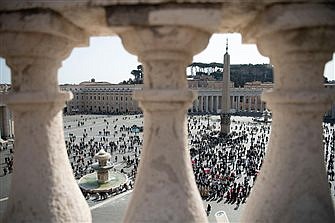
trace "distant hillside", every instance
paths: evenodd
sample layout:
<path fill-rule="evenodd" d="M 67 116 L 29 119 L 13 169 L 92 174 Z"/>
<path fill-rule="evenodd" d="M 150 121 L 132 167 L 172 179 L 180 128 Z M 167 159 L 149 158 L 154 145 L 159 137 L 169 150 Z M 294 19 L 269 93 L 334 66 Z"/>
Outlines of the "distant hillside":
<path fill-rule="evenodd" d="M 273 82 L 273 70 L 271 65 L 267 64 L 255 64 L 257 65 L 249 64 L 241 64 L 239 65 L 230 65 L 230 69 L 231 81 L 234 82 L 235 87 L 243 87 L 246 82 L 258 81 L 265 82 Z M 223 63 L 201 63 L 197 62 L 189 65 L 191 71 L 191 75 L 188 76 L 188 78 L 199 79 L 218 80 L 222 80 L 223 72 Z M 125 80 L 119 84 L 139 84 L 143 83 L 144 74 L 142 65 L 138 65 L 136 70 L 132 70 L 131 73 L 134 77 L 133 79 Z"/>
<path fill-rule="evenodd" d="M 242 64 L 238 65 L 230 65 L 230 78 L 232 82 L 234 82 L 235 87 L 243 87 L 246 82 L 258 81 L 265 82 L 273 82 L 273 67 L 269 64 L 255 64 L 257 65 L 249 64 Z M 205 79 L 222 80 L 223 72 L 223 63 L 192 63 L 189 67 L 191 71 L 191 75 L 187 76 L 190 78 L 199 79 Z"/>

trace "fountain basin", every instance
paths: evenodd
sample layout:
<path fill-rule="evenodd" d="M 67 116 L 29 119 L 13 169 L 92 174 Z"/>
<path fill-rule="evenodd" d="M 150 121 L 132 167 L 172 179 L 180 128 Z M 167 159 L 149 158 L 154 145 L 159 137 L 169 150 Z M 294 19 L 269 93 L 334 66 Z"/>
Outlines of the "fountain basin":
<path fill-rule="evenodd" d="M 88 192 L 111 192 L 121 186 L 128 182 L 128 176 L 120 172 L 108 170 L 109 177 L 109 181 L 108 181 L 104 183 L 99 183 L 97 179 L 97 177 L 98 177 L 96 172 L 89 174 L 86 175 L 81 178 L 80 178 L 78 183 L 80 188 L 85 191 Z"/>

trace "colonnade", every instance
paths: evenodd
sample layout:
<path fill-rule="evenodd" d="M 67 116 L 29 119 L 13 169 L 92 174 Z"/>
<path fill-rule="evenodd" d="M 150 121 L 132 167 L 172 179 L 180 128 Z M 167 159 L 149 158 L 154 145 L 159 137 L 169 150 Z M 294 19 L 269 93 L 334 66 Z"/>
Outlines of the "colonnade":
<path fill-rule="evenodd" d="M 8 139 L 13 137 L 14 133 L 13 125 L 13 121 L 11 115 L 11 114 L 7 106 L 3 105 L 2 107 L 0 104 L 0 138 L 3 139 Z"/>
<path fill-rule="evenodd" d="M 3 222 L 92 222 L 90 210 L 75 181 L 66 152 L 61 112 L 66 100 L 72 99 L 70 93 L 60 91 L 57 80 L 57 70 L 73 48 L 87 44 L 88 36 L 110 29 L 119 35 L 125 48 L 130 52 L 138 56 L 144 67 L 144 88 L 134 94 L 144 112 L 144 143 L 134 191 L 126 213 L 125 222 L 207 222 L 202 201 L 195 183 L 187 145 L 186 114 L 197 94 L 187 88 L 186 68 L 192 61 L 192 57 L 206 47 L 211 34 L 218 31 L 241 31 L 245 42 L 255 43 L 262 54 L 269 57 L 274 66 L 275 82 L 273 90 L 263 94 L 262 98 L 272 111 L 273 122 L 268 150 L 261 169 L 242 215 L 241 222 L 335 222 L 334 213 L 324 163 L 322 139 L 322 117 L 334 99 L 335 93 L 323 88 L 323 68 L 335 49 L 335 10 L 327 4 L 309 2 L 296 4 L 283 4 L 272 1 L 266 1 L 238 4 L 209 3 L 203 4 L 164 4 L 148 5 L 150 1 L 141 1 L 140 5 L 121 5 L 120 1 L 92 1 L 88 4 L 83 1 L 74 4 L 63 2 L 56 7 L 44 2 L 1 5 L 0 20 L 0 56 L 4 57 L 12 72 L 12 90 L 4 99 L 13 112 L 16 127 L 14 169 L 8 203 Z M 208 107 L 212 100 L 201 98 L 200 102 Z M 94 13 L 89 9 L 94 6 Z"/>
<path fill-rule="evenodd" d="M 265 102 L 261 101 L 260 95 L 231 95 L 230 98 L 231 108 L 235 113 L 244 112 L 262 112 L 266 109 Z M 209 95 L 205 96 L 201 94 L 201 91 L 198 91 L 199 95 L 194 101 L 192 106 L 189 110 L 189 112 L 194 113 L 207 113 L 216 114 L 220 113 L 221 109 L 221 95 Z"/>

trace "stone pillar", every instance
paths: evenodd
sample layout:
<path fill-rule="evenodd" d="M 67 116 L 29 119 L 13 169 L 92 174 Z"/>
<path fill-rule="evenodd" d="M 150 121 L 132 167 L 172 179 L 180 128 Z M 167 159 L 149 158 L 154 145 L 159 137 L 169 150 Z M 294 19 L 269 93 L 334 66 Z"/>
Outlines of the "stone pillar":
<path fill-rule="evenodd" d="M 324 112 L 328 110 L 330 102 L 335 97 L 335 92 L 323 87 L 323 71 L 325 63 L 330 59 L 335 47 L 335 29 L 331 27 L 329 23 L 335 24 L 335 12 L 326 5 L 293 4 L 286 7 L 279 6 L 268 9 L 258 18 L 259 26 L 253 27 L 257 30 L 250 31 L 254 33 L 258 48 L 262 54 L 270 57 L 271 62 L 274 66 L 274 89 L 263 94 L 262 98 L 272 112 L 272 130 L 269 144 L 265 159 L 242 216 L 242 222 L 335 222 L 334 212 L 325 170 L 322 139 L 322 122 Z M 303 24 L 312 24 L 310 28 Z"/>
<path fill-rule="evenodd" d="M 248 110 L 250 113 L 251 109 L 251 101 L 252 97 L 250 96 L 248 96 Z"/>
<path fill-rule="evenodd" d="M 204 112 L 204 97 L 202 96 L 200 96 L 200 112 Z"/>
<path fill-rule="evenodd" d="M 245 109 L 246 97 L 247 96 L 243 95 L 243 101 L 242 106 L 242 110 L 245 111 Z"/>
<path fill-rule="evenodd" d="M 195 96 L 193 92 L 188 90 L 187 81 L 185 73 L 187 65 L 191 63 L 193 55 L 206 47 L 210 35 L 197 29 L 173 26 L 160 26 L 162 27 L 134 28 L 120 34 L 123 44 L 128 51 L 137 55 L 144 66 L 144 86 L 142 91 L 135 92 L 134 96 L 139 102 L 144 114 L 144 145 L 133 194 L 125 216 L 125 222 L 207 222 L 201 198 L 196 185 L 191 165 L 189 153 L 187 147 L 186 112 Z"/>
<path fill-rule="evenodd" d="M 234 107 L 237 113 L 238 109 L 238 103 L 237 98 L 238 100 L 238 96 L 234 96 Z"/>
<path fill-rule="evenodd" d="M 12 134 L 11 131 L 10 121 L 11 123 L 10 117 L 9 110 L 7 106 L 4 106 L 3 113 L 3 131 L 4 129 L 3 134 L 4 138 L 7 139 L 11 137 Z"/>
<path fill-rule="evenodd" d="M 197 112 L 199 112 L 199 97 L 197 97 L 195 101 L 196 104 L 195 107 L 196 105 L 195 110 Z"/>
<path fill-rule="evenodd" d="M 222 96 L 218 96 L 218 101 L 219 99 L 218 103 L 218 107 L 222 112 Z"/>
<path fill-rule="evenodd" d="M 0 139 L 4 138 L 3 137 L 3 127 L 4 123 L 3 116 L 3 108 L 5 107 L 0 105 Z M 1 97 L 1 94 L 0 96 Z M 1 99 L 3 98 L 0 98 Z"/>
<path fill-rule="evenodd" d="M 210 96 L 210 109 L 211 113 L 214 113 L 214 103 L 213 105 L 214 101 L 214 96 Z"/>
<path fill-rule="evenodd" d="M 208 109 L 209 105 L 208 101 L 209 103 L 209 96 L 205 96 L 205 111 L 207 114 L 209 110 Z"/>
<path fill-rule="evenodd" d="M 57 77 L 57 71 L 61 64 L 62 60 L 68 56 L 74 46 L 78 46 L 77 37 L 82 41 L 86 41 L 85 35 L 81 30 L 52 11 L 40 10 L 28 10 L 20 12 L 11 12 L 4 14 L 0 14 L 2 25 L 0 29 L 0 55 L 6 59 L 7 64 L 11 69 L 12 89 L 4 98 L 5 102 L 10 108 L 14 115 L 15 127 L 15 146 L 14 171 L 12 175 L 10 192 L 6 211 L 2 222 L 91 222 L 90 210 L 74 178 L 65 147 L 62 118 L 62 110 L 66 100 L 71 99 L 71 94 L 67 92 L 60 92 Z"/>
<path fill-rule="evenodd" d="M 255 96 L 255 102 L 254 106 L 255 108 L 255 112 L 258 112 L 259 108 L 258 110 L 258 96 Z"/>

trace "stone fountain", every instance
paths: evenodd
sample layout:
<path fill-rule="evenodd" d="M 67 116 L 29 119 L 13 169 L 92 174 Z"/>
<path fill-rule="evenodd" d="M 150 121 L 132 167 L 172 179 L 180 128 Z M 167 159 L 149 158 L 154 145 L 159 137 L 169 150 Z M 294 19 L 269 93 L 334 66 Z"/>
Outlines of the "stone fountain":
<path fill-rule="evenodd" d="M 109 162 L 111 155 L 103 149 L 102 149 L 93 157 L 98 161 L 90 166 L 96 171 L 93 173 L 87 174 L 80 178 L 78 183 L 80 187 L 83 191 L 92 192 L 106 192 L 111 191 L 121 186 L 126 183 L 127 183 L 128 179 L 126 175 L 116 170 L 112 170 L 114 166 L 113 164 Z"/>
<path fill-rule="evenodd" d="M 111 157 L 111 155 L 102 149 L 93 157 L 99 162 L 93 164 L 92 167 L 97 173 L 97 181 L 99 184 L 103 184 L 109 182 L 110 180 L 109 174 L 109 170 L 113 168 L 113 165 L 108 161 Z"/>

